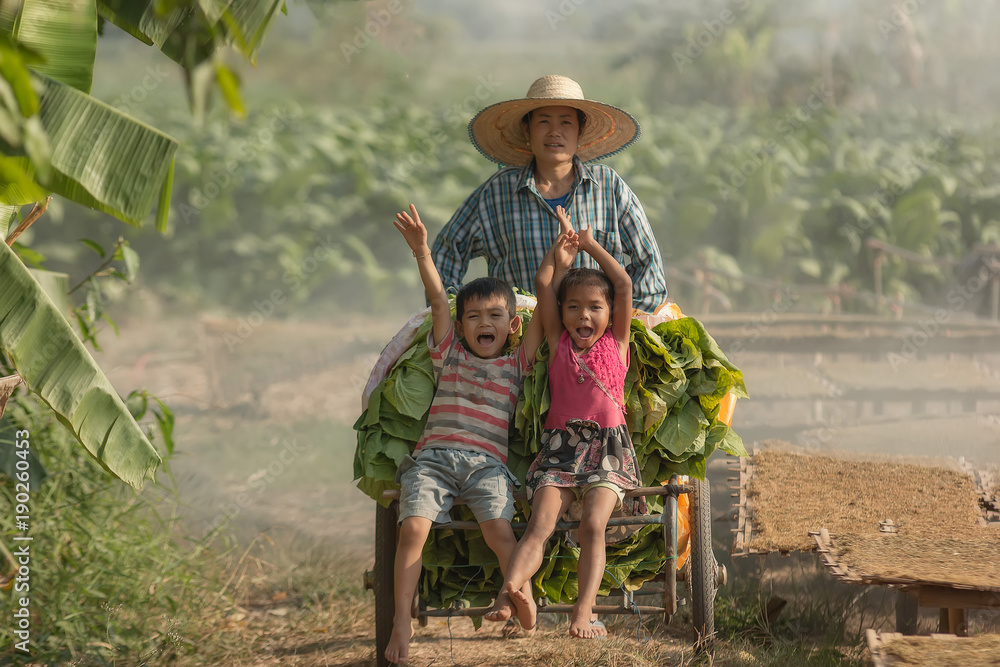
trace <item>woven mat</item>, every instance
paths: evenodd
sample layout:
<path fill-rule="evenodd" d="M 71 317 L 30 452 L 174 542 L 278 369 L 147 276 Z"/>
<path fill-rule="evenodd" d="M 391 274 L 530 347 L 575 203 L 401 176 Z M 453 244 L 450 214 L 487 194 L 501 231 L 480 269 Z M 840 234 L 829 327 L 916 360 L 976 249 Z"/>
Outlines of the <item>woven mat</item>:
<path fill-rule="evenodd" d="M 753 456 L 740 462 L 738 516 L 734 551 L 735 555 L 814 550 L 817 544 L 811 535 L 826 527 L 828 532 L 854 545 L 892 530 L 898 544 L 913 540 L 945 546 L 956 540 L 968 542 L 973 550 L 999 548 L 1000 529 L 983 527 L 989 519 L 998 519 L 995 502 L 995 479 L 987 473 L 891 460 L 865 460 L 855 457 L 839 458 L 806 454 L 784 443 L 769 441 L 757 447 Z"/>
<path fill-rule="evenodd" d="M 897 633 L 880 633 L 869 628 L 866 633 L 867 642 L 875 667 L 886 667 L 908 665 L 918 665 L 930 667 L 993 667 L 1000 666 L 1000 635 L 985 635 L 968 638 L 944 634 L 934 634 L 930 636 L 907 636 Z"/>

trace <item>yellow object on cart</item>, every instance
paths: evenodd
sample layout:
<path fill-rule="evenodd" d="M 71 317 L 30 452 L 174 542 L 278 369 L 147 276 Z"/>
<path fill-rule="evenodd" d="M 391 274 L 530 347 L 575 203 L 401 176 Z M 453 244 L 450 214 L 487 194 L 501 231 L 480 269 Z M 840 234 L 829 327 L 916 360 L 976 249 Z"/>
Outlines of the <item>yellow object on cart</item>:
<path fill-rule="evenodd" d="M 690 495 L 682 494 L 677 497 L 677 570 L 683 569 L 691 553 L 690 530 Z M 650 328 L 661 322 L 678 319 L 685 317 L 678 305 L 671 302 L 667 302 L 660 305 L 652 315 L 643 311 L 633 310 L 633 317 L 640 319 Z M 730 392 L 722 400 L 720 406 L 719 419 L 730 427 L 737 397 Z M 688 483 L 688 476 L 679 476 L 678 483 Z M 669 480 L 665 480 L 660 483 L 666 485 Z"/>

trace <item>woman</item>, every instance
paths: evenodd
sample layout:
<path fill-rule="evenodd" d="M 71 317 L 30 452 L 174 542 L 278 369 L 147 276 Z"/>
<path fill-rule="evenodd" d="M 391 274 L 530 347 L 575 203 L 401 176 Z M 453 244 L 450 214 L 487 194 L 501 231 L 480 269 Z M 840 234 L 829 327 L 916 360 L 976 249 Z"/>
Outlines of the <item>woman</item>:
<path fill-rule="evenodd" d="M 446 289 L 461 286 L 471 258 L 485 257 L 489 274 L 531 293 L 535 272 L 560 231 L 555 209 L 561 204 L 577 227 L 591 227 L 595 240 L 627 269 L 633 283 L 633 305 L 651 313 L 666 301 L 667 292 L 659 250 L 639 200 L 622 179 L 609 166 L 585 164 L 617 153 L 631 145 L 639 135 L 639 126 L 633 117 L 616 107 L 585 99 L 580 85 L 565 76 L 551 75 L 535 80 L 524 99 L 510 100 L 484 108 L 470 123 L 470 136 L 478 151 L 504 167 L 471 194 L 436 238 L 432 252 Z M 581 253 L 577 266 L 599 268 L 592 258 Z"/>

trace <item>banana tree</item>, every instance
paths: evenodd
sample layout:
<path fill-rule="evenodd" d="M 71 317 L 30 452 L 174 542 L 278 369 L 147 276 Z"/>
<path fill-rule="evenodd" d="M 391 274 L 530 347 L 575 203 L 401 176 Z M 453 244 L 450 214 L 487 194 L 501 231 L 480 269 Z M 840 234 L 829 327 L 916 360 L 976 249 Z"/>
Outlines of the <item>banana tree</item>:
<path fill-rule="evenodd" d="M 201 114 L 213 89 L 218 89 L 231 108 L 241 112 L 237 79 L 219 56 L 219 47 L 231 45 L 253 62 L 270 23 L 284 4 L 282 0 L 0 0 L 0 239 L 7 241 L 0 246 L 0 349 L 30 390 L 52 409 L 59 420 L 110 473 L 139 488 L 161 462 L 154 448 L 38 279 L 9 246 L 38 216 L 28 215 L 15 226 L 23 205 L 45 201 L 51 192 L 139 227 L 156 207 L 156 225 L 162 232 L 166 225 L 177 142 L 173 138 L 90 96 L 96 48 L 102 22 L 110 22 L 147 44 L 153 45 L 183 68 L 193 113 Z"/>

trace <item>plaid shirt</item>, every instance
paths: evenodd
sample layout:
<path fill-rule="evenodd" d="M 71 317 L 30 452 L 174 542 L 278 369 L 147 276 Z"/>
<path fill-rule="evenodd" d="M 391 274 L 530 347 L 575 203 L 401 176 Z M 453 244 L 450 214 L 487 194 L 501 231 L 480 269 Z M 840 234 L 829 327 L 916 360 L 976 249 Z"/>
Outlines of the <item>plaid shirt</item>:
<path fill-rule="evenodd" d="M 532 163 L 524 167 L 508 167 L 497 172 L 469 196 L 436 238 L 431 252 L 446 289 L 459 288 L 472 258 L 483 256 L 487 261 L 489 275 L 500 278 L 527 292 L 534 293 L 534 274 L 560 231 L 555 212 L 536 190 Z M 574 157 L 575 179 L 564 207 L 578 230 L 585 221 L 593 230 L 594 238 L 625 267 L 632 280 L 634 307 L 651 312 L 666 300 L 667 292 L 660 253 L 648 221 L 638 199 L 616 172 L 604 165 L 586 165 Z M 600 268 L 587 253 L 579 253 L 574 266 Z"/>

